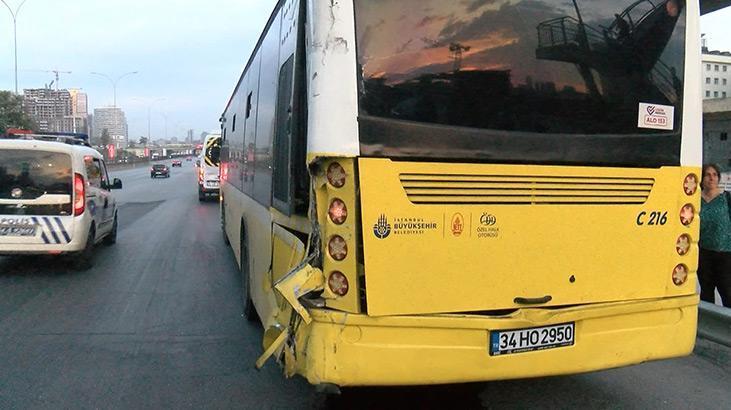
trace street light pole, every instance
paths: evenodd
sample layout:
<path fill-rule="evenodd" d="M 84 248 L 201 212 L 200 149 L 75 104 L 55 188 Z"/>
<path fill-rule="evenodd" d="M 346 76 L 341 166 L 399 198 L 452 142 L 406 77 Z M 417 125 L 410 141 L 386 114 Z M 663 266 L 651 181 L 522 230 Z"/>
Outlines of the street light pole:
<path fill-rule="evenodd" d="M 89 74 L 101 76 L 109 80 L 113 87 L 113 108 L 117 109 L 116 108 L 116 92 L 117 84 L 122 78 L 139 73 L 136 71 L 128 72 L 121 75 L 114 79 L 106 74 L 98 72 L 92 72 Z M 115 109 L 114 114 L 114 119 L 115 127 L 119 130 L 119 114 Z M 129 137 L 125 129 L 124 138 L 128 141 Z"/>
<path fill-rule="evenodd" d="M 167 113 L 163 112 L 161 112 L 161 116 L 162 115 L 164 119 L 165 129 L 165 138 L 167 141 L 167 123 L 168 117 Z"/>
<path fill-rule="evenodd" d="M 162 97 L 160 98 L 154 99 L 153 101 L 149 102 L 148 107 L 148 126 L 147 135 L 148 143 L 151 142 L 151 110 L 153 106 L 156 102 L 164 101 L 166 98 Z M 134 99 L 137 100 L 142 100 L 140 99 Z"/>
<path fill-rule="evenodd" d="M 4 0 L 0 0 L 4 4 L 11 14 L 13 20 L 14 36 L 14 64 L 15 86 L 15 94 L 18 95 L 18 82 L 17 71 L 18 73 L 17 64 L 17 17 L 21 7 L 28 0 L 23 0 L 18 6 L 14 12 L 8 4 Z"/>
<path fill-rule="evenodd" d="M 131 75 L 138 74 L 138 71 L 129 72 L 125 73 L 114 79 L 107 75 L 103 73 L 97 72 L 91 72 L 91 74 L 101 76 L 109 80 L 113 87 L 113 107 L 116 108 L 116 93 L 117 83 L 123 78 Z"/>

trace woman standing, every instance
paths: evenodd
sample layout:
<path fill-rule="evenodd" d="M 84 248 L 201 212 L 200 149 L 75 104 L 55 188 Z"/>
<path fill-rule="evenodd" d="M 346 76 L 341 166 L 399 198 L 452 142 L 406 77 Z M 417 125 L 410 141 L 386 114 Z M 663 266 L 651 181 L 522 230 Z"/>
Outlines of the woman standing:
<path fill-rule="evenodd" d="M 714 292 L 717 287 L 724 307 L 731 307 L 731 195 L 719 189 L 720 168 L 714 164 L 705 164 L 703 168 L 701 185 L 702 189 L 702 199 L 700 215 L 701 222 L 699 247 L 700 251 L 698 274 L 701 290 L 701 300 L 713 303 L 715 298 Z"/>

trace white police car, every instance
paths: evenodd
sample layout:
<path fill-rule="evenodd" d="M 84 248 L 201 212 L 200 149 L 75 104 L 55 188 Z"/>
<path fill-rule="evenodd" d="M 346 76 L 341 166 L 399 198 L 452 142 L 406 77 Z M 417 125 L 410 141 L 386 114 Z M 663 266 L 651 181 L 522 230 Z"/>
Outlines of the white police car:
<path fill-rule="evenodd" d="M 118 224 L 116 203 L 111 190 L 123 188 L 120 180 L 110 181 L 102 155 L 88 145 L 86 136 L 81 134 L 31 134 L 19 133 L 0 137 L 0 255 L 37 254 L 69 254 L 74 256 L 74 266 L 78 269 L 90 268 L 94 244 L 102 242 L 110 245 L 116 242 Z"/>

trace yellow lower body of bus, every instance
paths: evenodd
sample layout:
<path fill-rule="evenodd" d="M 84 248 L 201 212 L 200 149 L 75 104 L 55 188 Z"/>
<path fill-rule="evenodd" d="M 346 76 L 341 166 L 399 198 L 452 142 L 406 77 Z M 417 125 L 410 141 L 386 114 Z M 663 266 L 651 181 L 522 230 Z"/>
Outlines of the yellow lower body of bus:
<path fill-rule="evenodd" d="M 313 322 L 299 329 L 296 344 L 297 358 L 296 371 L 314 384 L 329 383 L 341 386 L 442 384 L 561 375 L 592 371 L 687 355 L 693 351 L 696 334 L 698 295 L 679 297 L 587 305 L 557 309 L 523 309 L 507 316 L 451 315 L 371 317 L 321 309 L 311 309 Z M 575 344 L 571 346 L 499 356 L 489 356 L 489 332 L 495 330 L 520 329 L 568 322 L 575 322 Z"/>

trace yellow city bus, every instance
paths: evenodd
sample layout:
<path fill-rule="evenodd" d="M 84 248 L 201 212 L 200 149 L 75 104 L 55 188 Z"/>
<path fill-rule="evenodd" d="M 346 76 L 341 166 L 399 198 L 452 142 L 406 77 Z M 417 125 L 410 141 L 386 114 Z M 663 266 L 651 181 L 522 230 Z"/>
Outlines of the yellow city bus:
<path fill-rule="evenodd" d="M 693 350 L 697 317 L 696 271 L 701 150 L 699 4 L 682 0 L 602 1 L 517 0 L 473 1 L 411 0 L 282 0 L 277 3 L 222 115 L 221 218 L 224 235 L 241 267 L 245 316 L 264 325 L 263 351 L 257 366 L 274 356 L 289 377 L 298 373 L 313 384 L 329 386 L 437 384 L 579 373 L 686 355 Z"/>

